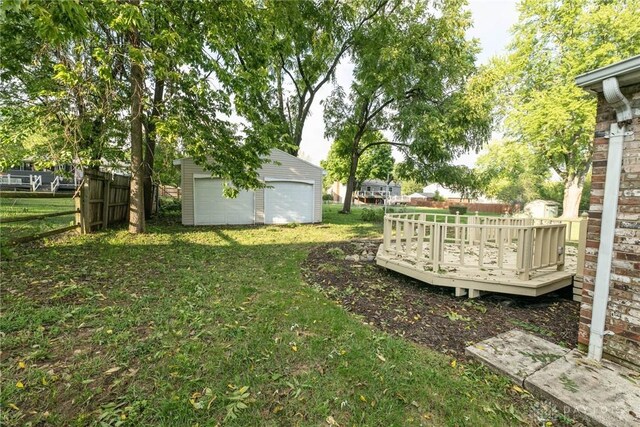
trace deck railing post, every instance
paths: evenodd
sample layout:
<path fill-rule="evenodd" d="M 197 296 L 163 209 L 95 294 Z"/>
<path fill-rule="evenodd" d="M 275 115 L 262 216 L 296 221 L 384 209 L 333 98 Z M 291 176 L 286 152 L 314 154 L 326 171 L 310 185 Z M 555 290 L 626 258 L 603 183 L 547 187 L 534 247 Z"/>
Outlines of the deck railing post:
<path fill-rule="evenodd" d="M 519 280 L 529 280 L 530 276 L 532 257 L 532 229 L 524 227 L 520 229 L 518 239 L 518 252 L 517 256 L 518 260 Z"/>
<path fill-rule="evenodd" d="M 559 229 L 557 243 L 555 248 L 557 256 L 557 271 L 564 271 L 565 267 L 565 263 L 566 241 L 566 231 L 562 229 Z"/>
<path fill-rule="evenodd" d="M 496 233 L 497 233 L 498 256 L 497 263 L 499 268 L 501 269 L 503 268 L 504 248 L 503 234 L 503 230 L 502 228 L 498 228 Z"/>
<path fill-rule="evenodd" d="M 431 255 L 433 266 L 433 270 L 436 274 L 439 269 L 440 260 L 441 230 L 441 224 L 435 222 L 433 230 L 434 232 L 432 238 L 432 250 Z"/>
<path fill-rule="evenodd" d="M 385 253 L 388 253 L 389 251 L 390 246 L 391 242 L 391 233 L 392 221 L 390 218 L 386 217 L 384 219 L 383 233 L 384 231 L 383 245 L 383 249 Z"/>
<path fill-rule="evenodd" d="M 588 215 L 585 211 L 580 217 L 579 228 L 579 233 L 577 253 L 577 262 L 576 275 L 580 278 L 584 275 L 584 266 L 586 246 L 588 223 Z"/>
<path fill-rule="evenodd" d="M 417 235 L 416 258 L 416 262 L 418 267 L 422 268 L 423 265 L 422 260 L 423 253 L 424 235 L 425 227 L 423 223 L 419 223 L 417 226 L 417 230 L 418 236 Z"/>

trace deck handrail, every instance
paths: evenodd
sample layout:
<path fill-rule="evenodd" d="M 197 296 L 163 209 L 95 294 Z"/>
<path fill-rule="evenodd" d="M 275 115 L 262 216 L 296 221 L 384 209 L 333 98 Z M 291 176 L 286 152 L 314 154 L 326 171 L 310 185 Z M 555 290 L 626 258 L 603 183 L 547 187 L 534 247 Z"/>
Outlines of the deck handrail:
<path fill-rule="evenodd" d="M 577 218 L 548 218 L 526 217 L 494 216 L 472 215 L 429 213 L 416 212 L 414 213 L 395 213 L 386 215 L 396 218 L 419 219 L 426 220 L 427 217 L 433 217 L 435 222 L 466 223 L 493 224 L 502 226 L 519 225 L 527 225 L 566 224 L 566 228 L 565 241 L 578 243 L 580 235 L 580 230 L 586 226 L 587 218 L 583 217 Z M 441 219 L 445 221 L 437 221 Z"/>
<path fill-rule="evenodd" d="M 525 224 L 526 221 L 515 221 L 511 224 L 506 221 L 473 221 L 465 224 L 460 222 L 460 215 L 439 215 L 447 217 L 454 217 L 454 222 L 427 221 L 424 213 L 417 214 L 387 214 L 384 219 L 383 249 L 386 253 L 394 254 L 419 265 L 431 267 L 436 272 L 443 266 L 468 266 L 465 261 L 465 251 L 471 247 L 477 247 L 477 268 L 514 271 L 521 280 L 529 280 L 532 272 L 554 267 L 558 270 L 564 270 L 566 224 Z M 455 263 L 445 261 L 444 250 L 447 243 L 450 248 L 459 252 L 459 260 Z M 509 266 L 504 256 L 505 249 L 515 244 L 516 261 Z M 484 261 L 485 250 L 490 247 L 497 248 L 497 258 L 493 264 Z M 497 219 L 501 217 L 472 217 L 466 218 L 490 218 Z"/>

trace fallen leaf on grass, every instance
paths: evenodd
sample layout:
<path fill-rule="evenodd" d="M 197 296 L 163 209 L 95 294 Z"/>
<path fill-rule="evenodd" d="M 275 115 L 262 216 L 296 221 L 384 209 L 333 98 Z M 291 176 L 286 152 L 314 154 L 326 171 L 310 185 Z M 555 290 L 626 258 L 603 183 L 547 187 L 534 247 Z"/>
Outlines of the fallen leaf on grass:
<path fill-rule="evenodd" d="M 382 355 L 378 353 L 377 355 L 378 359 L 379 359 L 384 362 L 386 362 L 386 360 Z"/>
<path fill-rule="evenodd" d="M 25 369 L 26 367 L 26 365 L 24 361 L 19 361 L 18 364 L 19 369 Z"/>
<path fill-rule="evenodd" d="M 16 387 L 20 389 L 23 389 L 25 387 L 23 383 L 20 381 L 19 380 L 16 384 Z"/>
<path fill-rule="evenodd" d="M 14 404 L 12 403 L 9 403 L 8 406 L 13 409 L 17 411 L 21 410 Z"/>
<path fill-rule="evenodd" d="M 113 367 L 104 372 L 105 375 L 110 375 L 120 370 L 122 368 L 120 367 Z"/>
<path fill-rule="evenodd" d="M 326 419 L 327 424 L 330 426 L 339 426 L 339 425 L 332 416 L 328 416 Z"/>

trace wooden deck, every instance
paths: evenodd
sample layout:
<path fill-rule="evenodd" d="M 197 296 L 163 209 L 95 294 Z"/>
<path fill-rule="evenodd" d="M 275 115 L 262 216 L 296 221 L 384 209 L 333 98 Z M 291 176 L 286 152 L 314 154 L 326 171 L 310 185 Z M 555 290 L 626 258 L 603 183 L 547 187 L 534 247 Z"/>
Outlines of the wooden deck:
<path fill-rule="evenodd" d="M 480 217 L 463 218 L 455 216 L 445 218 L 445 222 L 437 222 L 436 219 L 414 214 L 393 214 L 385 216 L 384 241 L 377 252 L 377 264 L 429 284 L 454 288 L 457 296 L 467 295 L 471 298 L 479 296 L 481 291 L 495 292 L 519 295 L 538 296 L 571 285 L 576 272 L 577 250 L 573 247 L 565 245 L 567 226 L 560 223 L 556 224 L 526 223 L 512 218 Z"/>

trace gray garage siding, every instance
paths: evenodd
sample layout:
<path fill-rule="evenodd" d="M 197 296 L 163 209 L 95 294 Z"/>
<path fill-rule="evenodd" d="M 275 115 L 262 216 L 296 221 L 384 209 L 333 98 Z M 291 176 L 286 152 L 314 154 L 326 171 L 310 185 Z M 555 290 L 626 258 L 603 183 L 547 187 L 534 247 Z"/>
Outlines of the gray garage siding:
<path fill-rule="evenodd" d="M 260 178 L 270 180 L 278 179 L 287 180 L 314 181 L 314 222 L 322 222 L 322 169 L 303 160 L 277 149 L 273 149 L 270 158 L 274 163 L 264 163 L 259 172 Z M 182 224 L 187 225 L 194 225 L 194 195 L 193 180 L 194 174 L 209 174 L 197 165 L 189 157 L 181 160 L 182 196 Z M 257 189 L 255 195 L 256 223 L 264 223 L 264 189 Z"/>

